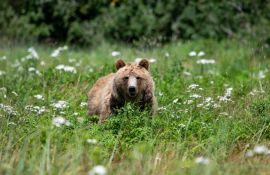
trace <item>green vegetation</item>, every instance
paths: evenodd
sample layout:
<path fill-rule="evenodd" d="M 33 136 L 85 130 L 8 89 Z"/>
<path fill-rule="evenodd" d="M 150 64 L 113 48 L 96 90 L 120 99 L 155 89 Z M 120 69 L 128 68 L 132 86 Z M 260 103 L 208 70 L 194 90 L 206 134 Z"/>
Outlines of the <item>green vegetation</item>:
<path fill-rule="evenodd" d="M 269 30 L 270 32 L 270 5 L 269 0 L 221 0 L 217 1 L 191 0 L 187 1 L 171 0 L 164 0 L 160 1 L 152 0 L 138 0 L 134 1 L 126 0 L 74 0 L 70 1 L 62 0 L 37 0 L 39 1 L 23 0 L 18 1 L 10 0 L 2 0 L 0 7 L 0 39 L 7 41 L 39 41 L 45 43 L 50 43 L 66 42 L 71 44 L 90 45 L 95 46 L 104 40 L 128 43 L 139 45 L 145 44 L 149 45 L 158 44 L 170 41 L 209 38 L 221 39 L 228 38 L 241 38 L 244 36 L 263 40 L 270 39 Z"/>
<path fill-rule="evenodd" d="M 1 47 L 0 54 L 0 174 L 85 174 L 96 165 L 101 165 L 105 166 L 109 174 L 246 174 L 266 174 L 270 171 L 269 164 L 269 155 L 256 155 L 261 153 L 257 150 L 254 156 L 246 157 L 246 153 L 257 145 L 269 145 L 270 131 L 269 127 L 270 103 L 269 55 L 256 45 L 250 42 L 226 41 L 219 42 L 202 40 L 194 42 L 174 43 L 152 50 L 142 50 L 120 46 L 104 44 L 93 50 L 77 50 L 73 48 L 65 49 L 56 58 L 49 56 L 55 48 L 51 48 L 37 45 L 35 49 L 38 54 L 38 60 L 33 50 L 28 53 L 27 46 Z M 93 84 L 99 77 L 115 70 L 114 65 L 116 58 L 111 56 L 111 52 L 116 50 L 121 52 L 121 57 L 128 61 L 132 61 L 138 57 L 145 57 L 152 58 L 151 71 L 156 84 L 156 94 L 159 105 L 159 113 L 153 119 L 145 112 L 139 112 L 128 103 L 119 115 L 111 116 L 103 125 L 97 124 L 97 117 L 87 117 L 87 107 L 82 103 L 87 101 L 87 93 Z M 52 123 L 59 116 L 64 117 L 68 122 L 58 127 Z M 189 56 L 191 51 L 204 51 L 206 56 Z M 62 100 L 63 109 L 55 109 L 55 102 Z M 202 63 L 211 64 L 197 64 L 198 59 Z M 58 66 L 62 64 L 73 67 Z M 61 71 L 57 69 L 66 69 Z"/>

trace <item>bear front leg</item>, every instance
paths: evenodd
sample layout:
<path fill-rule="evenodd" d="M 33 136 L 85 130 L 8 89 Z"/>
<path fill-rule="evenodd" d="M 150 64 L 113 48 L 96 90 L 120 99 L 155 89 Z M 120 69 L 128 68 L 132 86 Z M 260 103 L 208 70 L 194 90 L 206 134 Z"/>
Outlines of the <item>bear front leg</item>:
<path fill-rule="evenodd" d="M 151 90 L 147 90 L 149 91 L 146 91 L 142 102 L 141 105 L 141 109 L 144 109 L 145 107 L 149 107 L 151 111 L 151 114 L 154 115 L 156 114 L 157 108 L 157 102 L 155 97 Z"/>
<path fill-rule="evenodd" d="M 98 124 L 99 123 L 103 123 L 111 114 L 111 112 L 110 107 L 106 107 L 108 106 L 104 107 L 104 109 L 102 109 L 100 115 Z"/>
<path fill-rule="evenodd" d="M 157 111 L 157 101 L 155 97 L 156 96 L 153 96 L 151 104 L 152 107 L 151 110 L 152 115 L 155 115 Z"/>

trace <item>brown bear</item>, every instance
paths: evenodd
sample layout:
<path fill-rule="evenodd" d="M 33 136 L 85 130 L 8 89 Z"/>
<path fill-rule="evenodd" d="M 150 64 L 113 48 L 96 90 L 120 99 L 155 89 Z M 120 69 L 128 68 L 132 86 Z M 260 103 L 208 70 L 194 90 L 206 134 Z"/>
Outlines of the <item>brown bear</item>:
<path fill-rule="evenodd" d="M 142 110 L 148 107 L 151 109 L 151 113 L 155 114 L 157 108 L 157 104 L 156 99 L 154 95 L 154 82 L 149 72 L 149 64 L 148 60 L 144 59 L 137 63 L 126 64 L 123 60 L 119 59 L 116 63 L 117 72 L 105 76 L 98 79 L 90 91 L 88 95 L 88 99 L 89 115 L 99 115 L 99 123 L 103 122 L 104 120 L 118 109 L 124 106 L 126 102 L 130 102 L 135 104 L 137 106 Z"/>

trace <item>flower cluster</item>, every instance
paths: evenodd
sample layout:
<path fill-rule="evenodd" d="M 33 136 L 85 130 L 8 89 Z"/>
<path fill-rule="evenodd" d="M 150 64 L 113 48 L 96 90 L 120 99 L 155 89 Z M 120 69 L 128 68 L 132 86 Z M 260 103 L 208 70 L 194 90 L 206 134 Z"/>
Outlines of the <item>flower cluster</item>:
<path fill-rule="evenodd" d="M 40 71 L 33 67 L 29 67 L 28 69 L 28 73 L 29 72 L 33 73 L 39 76 L 41 76 L 41 75 Z"/>
<path fill-rule="evenodd" d="M 42 107 L 38 106 L 28 105 L 24 107 L 26 108 L 25 109 L 31 112 L 33 112 L 39 114 L 39 115 L 45 112 L 46 110 L 45 106 L 40 106 Z"/>
<path fill-rule="evenodd" d="M 96 144 L 97 142 L 97 140 L 95 139 L 87 139 L 86 142 L 92 144 Z"/>
<path fill-rule="evenodd" d="M 52 124 L 55 125 L 57 127 L 59 127 L 63 125 L 69 126 L 72 124 L 70 122 L 63 117 L 59 116 L 58 116 L 54 118 L 53 117 Z"/>
<path fill-rule="evenodd" d="M 34 48 L 35 47 L 29 47 L 31 48 L 27 48 L 29 49 L 27 50 L 29 54 L 29 56 L 28 54 L 25 58 L 28 60 L 35 59 L 39 59 L 39 55 L 38 54 Z"/>
<path fill-rule="evenodd" d="M 62 46 L 64 47 L 59 47 L 51 53 L 51 57 L 54 57 L 55 58 L 59 56 L 62 51 L 67 50 L 68 50 L 68 46 Z"/>
<path fill-rule="evenodd" d="M 52 107 L 54 107 L 54 109 L 63 109 L 68 107 L 68 103 L 65 101 L 59 100 L 61 101 L 58 101 L 54 103 L 51 104 Z"/>
<path fill-rule="evenodd" d="M 270 155 L 270 150 L 266 147 L 268 146 L 262 145 L 256 145 L 252 150 L 248 150 L 245 155 L 247 157 L 252 157 L 256 155 Z"/>
<path fill-rule="evenodd" d="M 226 102 L 231 101 L 230 97 L 231 98 L 233 88 L 232 87 L 228 87 L 230 88 L 227 88 L 225 94 L 222 96 L 220 96 L 218 97 L 220 102 L 223 102 L 228 103 Z"/>
<path fill-rule="evenodd" d="M 105 167 L 101 165 L 97 165 L 93 167 L 92 170 L 91 169 L 88 173 L 88 175 L 106 175 L 107 173 L 107 171 Z"/>
<path fill-rule="evenodd" d="M 40 94 L 36 94 L 38 95 L 34 95 L 35 98 L 39 100 L 44 100 L 44 97 Z"/>
<path fill-rule="evenodd" d="M 66 72 L 70 72 L 76 74 L 77 72 L 75 68 L 70 66 L 65 66 L 67 65 L 59 64 L 61 65 L 57 65 L 56 68 L 58 70 Z"/>
<path fill-rule="evenodd" d="M 215 60 L 213 59 L 200 59 L 195 62 L 198 64 L 215 64 Z"/>
<path fill-rule="evenodd" d="M 2 104 L 1 102 L 0 104 L 0 109 L 2 110 L 6 113 L 10 115 L 14 115 L 14 116 L 18 114 L 18 112 L 14 110 L 15 109 L 11 106 Z"/>
<path fill-rule="evenodd" d="M 195 163 L 203 165 L 205 165 L 209 164 L 210 160 L 209 159 L 202 156 L 200 156 L 195 159 Z"/>
<path fill-rule="evenodd" d="M 82 108 L 88 105 L 88 103 L 86 102 L 81 102 L 80 105 L 81 109 Z"/>
<path fill-rule="evenodd" d="M 206 52 L 200 51 L 197 53 L 196 51 L 192 51 L 190 52 L 189 53 L 190 58 L 191 57 L 195 57 L 196 56 L 201 57 L 205 55 L 205 53 Z"/>
<path fill-rule="evenodd" d="M 114 57 L 120 56 L 122 54 L 118 51 L 112 51 L 111 55 Z"/>
<path fill-rule="evenodd" d="M 0 76 L 5 75 L 7 73 L 4 71 L 0 70 Z"/>

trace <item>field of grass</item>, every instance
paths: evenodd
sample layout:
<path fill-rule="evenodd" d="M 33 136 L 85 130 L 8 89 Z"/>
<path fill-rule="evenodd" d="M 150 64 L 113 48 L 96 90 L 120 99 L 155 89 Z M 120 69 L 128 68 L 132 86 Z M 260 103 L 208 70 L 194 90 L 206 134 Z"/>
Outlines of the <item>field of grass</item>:
<path fill-rule="evenodd" d="M 168 174 L 172 175 L 177 174 L 270 174 L 270 152 L 268 148 L 270 144 L 270 81 L 269 70 L 270 56 L 263 52 L 255 43 L 249 42 L 227 41 L 205 41 L 200 41 L 181 43 L 174 43 L 155 49 L 139 49 L 122 46 L 104 44 L 94 49 L 79 49 L 73 48 L 63 49 L 57 57 L 50 56 L 56 48 L 34 45 L 34 49 L 27 51 L 30 46 L 1 46 L 0 53 L 0 174 L 93 174 L 93 167 L 101 165 L 105 168 L 108 174 L 124 175 L 129 174 L 147 174 L 157 175 Z M 111 56 L 112 51 L 119 51 L 123 60 L 132 61 L 137 57 L 153 59 L 150 69 L 156 85 L 156 94 L 159 106 L 158 114 L 152 118 L 145 112 L 140 112 L 129 104 L 125 106 L 120 114 L 110 117 L 104 124 L 97 124 L 98 118 L 94 116 L 87 116 L 87 93 L 93 84 L 99 77 L 115 70 L 114 63 L 118 57 Z M 202 52 L 197 56 L 192 56 L 192 51 Z"/>

